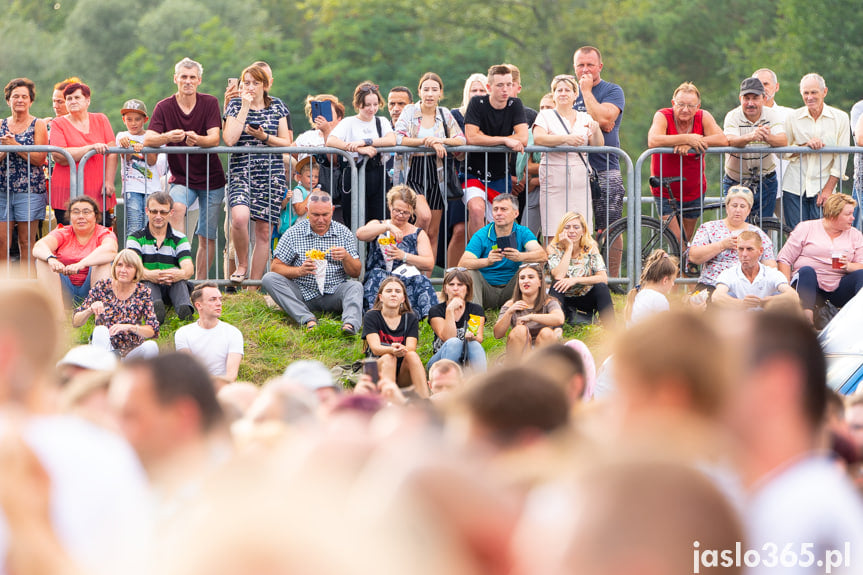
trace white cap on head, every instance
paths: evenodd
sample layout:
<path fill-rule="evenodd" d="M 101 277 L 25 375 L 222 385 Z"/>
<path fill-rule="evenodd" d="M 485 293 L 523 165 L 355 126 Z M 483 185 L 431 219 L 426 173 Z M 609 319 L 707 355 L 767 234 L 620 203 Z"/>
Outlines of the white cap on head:
<path fill-rule="evenodd" d="M 91 345 L 80 345 L 69 350 L 66 354 L 57 364 L 58 368 L 65 365 L 75 366 L 83 369 L 103 371 L 113 371 L 116 367 L 118 362 L 115 354 L 107 350 Z"/>
<path fill-rule="evenodd" d="M 325 388 L 332 387 L 337 388 L 330 371 L 325 365 L 320 362 L 312 360 L 302 360 L 291 363 L 284 371 L 283 378 L 288 379 L 312 391 Z"/>

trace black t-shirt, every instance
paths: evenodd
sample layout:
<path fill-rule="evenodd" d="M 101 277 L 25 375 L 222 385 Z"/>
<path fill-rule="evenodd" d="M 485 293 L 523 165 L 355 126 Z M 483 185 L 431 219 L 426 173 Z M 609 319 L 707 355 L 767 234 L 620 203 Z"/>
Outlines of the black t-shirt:
<path fill-rule="evenodd" d="M 372 309 L 367 312 L 363 319 L 363 326 L 362 337 L 364 340 L 368 334 L 378 334 L 382 345 L 391 345 L 395 343 L 399 343 L 405 346 L 407 337 L 419 338 L 419 326 L 417 316 L 412 312 L 403 314 L 398 327 L 394 330 L 390 329 L 379 310 Z"/>
<path fill-rule="evenodd" d="M 465 308 L 461 317 L 456 320 L 457 337 L 463 341 L 465 337 L 466 326 L 470 315 L 475 315 L 485 318 L 485 314 L 482 306 L 473 302 L 466 302 Z M 431 319 L 436 317 L 445 318 L 447 303 L 443 302 L 431 307 L 428 314 L 428 319 L 430 325 Z M 444 343 L 435 333 L 433 345 L 433 351 L 437 352 Z"/>
<path fill-rule="evenodd" d="M 524 108 L 521 101 L 517 98 L 510 98 L 504 108 L 499 110 L 492 107 L 488 96 L 477 95 L 473 97 L 469 103 L 465 116 L 465 124 L 477 125 L 482 133 L 488 136 L 496 136 L 507 137 L 512 135 L 516 126 L 520 124 L 527 124 Z M 478 153 L 468 154 L 467 169 L 469 174 L 482 180 L 496 180 L 506 177 L 507 173 L 506 159 L 507 155 L 503 153 L 489 153 L 486 166 L 486 154 Z"/>

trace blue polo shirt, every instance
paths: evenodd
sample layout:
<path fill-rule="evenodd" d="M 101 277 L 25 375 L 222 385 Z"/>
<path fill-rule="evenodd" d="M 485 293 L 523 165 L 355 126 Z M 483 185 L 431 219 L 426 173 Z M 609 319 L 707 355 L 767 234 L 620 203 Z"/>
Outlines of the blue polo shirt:
<path fill-rule="evenodd" d="M 502 260 L 492 265 L 478 270 L 489 284 L 495 286 L 502 286 L 507 284 L 516 273 L 521 263 L 504 258 Z M 497 243 L 497 238 L 494 223 L 490 223 L 479 230 L 472 236 L 465 250 L 479 258 L 486 258 Z M 518 251 L 524 252 L 526 244 L 531 241 L 537 241 L 534 235 L 527 227 L 514 223 L 512 231 L 516 239 Z"/>

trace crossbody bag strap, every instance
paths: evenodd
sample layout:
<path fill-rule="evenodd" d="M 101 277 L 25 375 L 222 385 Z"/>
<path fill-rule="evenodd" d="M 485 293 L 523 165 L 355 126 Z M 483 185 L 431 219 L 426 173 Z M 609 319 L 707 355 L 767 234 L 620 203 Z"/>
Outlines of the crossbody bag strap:
<path fill-rule="evenodd" d="M 555 108 L 553 111 L 557 117 L 567 134 L 568 135 L 571 133 L 565 121 Z M 584 165 L 590 175 L 592 173 L 592 169 L 587 163 L 581 153 L 578 153 L 577 155 Z"/>
<path fill-rule="evenodd" d="M 442 121 L 443 126 L 445 134 L 445 139 L 449 139 L 449 133 L 448 126 L 447 126 L 445 118 L 442 112 L 442 108 L 438 106 L 438 113 Z"/>

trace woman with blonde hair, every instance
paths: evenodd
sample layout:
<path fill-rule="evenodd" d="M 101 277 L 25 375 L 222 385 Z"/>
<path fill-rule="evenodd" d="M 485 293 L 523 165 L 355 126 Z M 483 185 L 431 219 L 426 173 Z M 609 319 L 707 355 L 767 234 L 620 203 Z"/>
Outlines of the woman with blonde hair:
<path fill-rule="evenodd" d="M 566 212 L 558 225 L 556 232 L 547 246 L 548 263 L 554 282 L 549 293 L 559 300 L 568 322 L 573 323 L 578 314 L 583 314 L 592 319 L 595 314 L 599 315 L 605 327 L 612 328 L 615 324 L 614 308 L 609 289 L 606 267 L 587 222 L 582 214 L 574 212 Z"/>
<path fill-rule="evenodd" d="M 158 354 L 158 345 L 151 339 L 159 335 L 159 324 L 155 314 L 149 289 L 140 281 L 145 271 L 140 256 L 132 249 L 125 249 L 118 252 L 111 265 L 110 278 L 96 282 L 83 303 L 75 310 L 72 320 L 73 327 L 81 327 L 91 316 L 95 316 L 96 326 L 93 331 L 91 344 L 111 351 L 117 351 L 121 357 L 148 357 Z"/>
<path fill-rule="evenodd" d="M 670 309 L 667 296 L 672 290 L 679 271 L 679 262 L 677 258 L 668 254 L 664 250 L 658 249 L 650 253 L 644 264 L 638 285 L 627 294 L 627 300 L 624 314 L 627 326 L 631 326 L 640 320 L 654 314 Z"/>
<path fill-rule="evenodd" d="M 587 225 L 592 226 L 592 208 L 589 181 L 590 172 L 586 154 L 544 153 L 539 169 L 541 197 L 540 204 L 543 232 L 547 239 L 552 235 L 552 221 L 555 214 L 570 211 L 576 211 L 587 214 Z M 588 113 L 574 110 L 573 106 L 579 94 L 578 83 L 573 75 L 558 75 L 550 82 L 555 108 L 540 111 L 533 126 L 534 143 L 539 146 L 600 146 L 604 144 L 604 138 L 598 124 Z"/>

